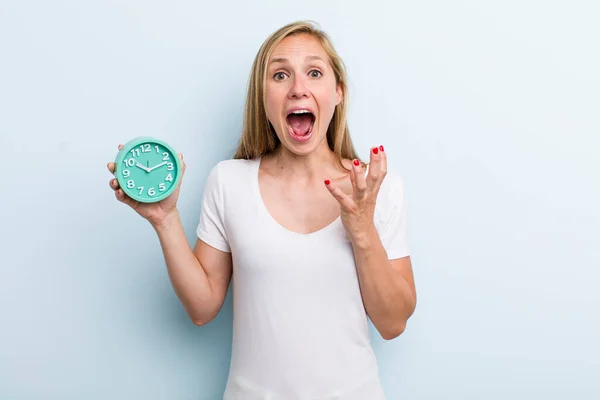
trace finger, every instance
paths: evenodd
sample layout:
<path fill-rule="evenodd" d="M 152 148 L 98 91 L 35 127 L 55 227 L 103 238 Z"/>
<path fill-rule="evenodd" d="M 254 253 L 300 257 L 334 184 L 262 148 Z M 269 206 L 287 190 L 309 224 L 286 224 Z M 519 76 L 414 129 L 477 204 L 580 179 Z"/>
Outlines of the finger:
<path fill-rule="evenodd" d="M 184 172 L 185 174 L 186 166 L 186 165 L 183 158 L 183 154 L 182 153 L 178 153 L 182 166 L 182 176 Z"/>
<path fill-rule="evenodd" d="M 179 178 L 178 189 L 181 187 L 185 173 L 186 169 L 186 165 L 183 159 L 183 157 L 182 153 L 178 153 L 181 163 L 182 169 L 181 173 L 181 177 L 180 180 Z"/>
<path fill-rule="evenodd" d="M 380 173 L 381 175 L 379 183 L 380 186 L 388 172 L 387 154 L 382 144 L 379 147 L 379 153 L 381 157 L 381 162 Z"/>
<path fill-rule="evenodd" d="M 110 173 L 114 174 L 115 170 L 115 163 L 113 162 L 109 162 L 107 165 L 107 169 L 108 169 Z M 123 147 L 123 145 L 121 144 L 118 145 L 118 150 L 120 151 Z"/>
<path fill-rule="evenodd" d="M 115 191 L 115 195 L 117 199 L 118 200 L 123 203 L 129 206 L 133 207 L 134 200 L 125 194 L 121 188 L 120 188 Z"/>
<path fill-rule="evenodd" d="M 119 189 L 120 185 L 118 183 L 117 179 L 111 179 L 109 182 L 109 186 L 114 190 L 115 190 Z"/>
<path fill-rule="evenodd" d="M 327 178 L 324 182 L 326 186 L 329 191 L 345 210 L 349 211 L 353 211 L 355 207 L 354 201 L 339 188 Z"/>
<path fill-rule="evenodd" d="M 380 145 L 379 148 L 379 153 L 381 157 L 382 161 L 382 166 L 383 166 L 382 170 L 383 172 L 387 172 L 387 153 L 386 153 L 383 145 Z"/>
<path fill-rule="evenodd" d="M 118 200 L 122 202 L 125 202 L 125 195 L 122 189 L 120 188 L 116 190 L 115 191 L 115 196 L 117 199 Z"/>
<path fill-rule="evenodd" d="M 363 198 L 367 189 L 367 185 L 364 174 L 363 169 L 361 162 L 356 158 L 353 162 L 350 175 L 351 175 L 351 180 L 353 185 L 354 193 L 355 198 Z"/>
<path fill-rule="evenodd" d="M 383 149 L 383 145 L 378 147 L 372 147 L 370 154 L 370 161 L 369 172 L 367 176 L 367 183 L 368 187 L 372 190 L 378 190 L 380 185 L 384 178 L 387 171 L 387 165 Z"/>

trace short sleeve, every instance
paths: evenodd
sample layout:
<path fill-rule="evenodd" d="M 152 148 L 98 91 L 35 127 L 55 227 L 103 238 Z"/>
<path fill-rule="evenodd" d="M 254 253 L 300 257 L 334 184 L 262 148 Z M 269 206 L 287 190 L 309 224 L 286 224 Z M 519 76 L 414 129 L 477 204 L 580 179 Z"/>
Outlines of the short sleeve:
<path fill-rule="evenodd" d="M 380 237 L 389 259 L 393 259 L 405 257 L 410 255 L 410 248 L 408 238 L 406 196 L 405 198 L 404 183 L 401 175 L 397 173 L 388 172 L 380 190 L 381 197 L 378 202 L 381 207 L 378 213 L 379 231 Z"/>
<path fill-rule="evenodd" d="M 202 202 L 199 221 L 196 232 L 199 239 L 211 246 L 224 252 L 230 252 L 230 248 L 227 237 L 224 220 L 224 204 L 222 183 L 218 163 L 211 171 L 206 181 Z"/>

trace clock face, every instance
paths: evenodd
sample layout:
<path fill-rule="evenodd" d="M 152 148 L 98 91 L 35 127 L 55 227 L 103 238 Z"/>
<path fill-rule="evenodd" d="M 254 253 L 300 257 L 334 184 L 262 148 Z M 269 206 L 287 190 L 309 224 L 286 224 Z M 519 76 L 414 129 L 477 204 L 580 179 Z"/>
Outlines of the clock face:
<path fill-rule="evenodd" d="M 166 197 L 174 190 L 180 173 L 178 155 L 164 145 L 158 142 L 147 141 L 136 143 L 134 146 L 123 148 L 123 154 L 120 163 L 119 179 L 121 187 L 127 195 L 139 201 L 146 202 L 158 201 Z"/>

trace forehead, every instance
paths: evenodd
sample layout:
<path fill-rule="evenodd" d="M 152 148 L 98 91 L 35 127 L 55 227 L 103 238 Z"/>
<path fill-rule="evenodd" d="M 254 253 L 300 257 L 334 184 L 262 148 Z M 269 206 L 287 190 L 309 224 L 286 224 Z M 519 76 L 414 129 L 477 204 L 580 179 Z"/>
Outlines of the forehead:
<path fill-rule="evenodd" d="M 303 60 L 308 57 L 313 56 L 317 56 L 326 61 L 330 58 L 318 39 L 309 34 L 302 33 L 289 36 L 284 39 L 274 48 L 269 61 L 281 58 L 285 58 L 290 60 L 295 58 Z"/>

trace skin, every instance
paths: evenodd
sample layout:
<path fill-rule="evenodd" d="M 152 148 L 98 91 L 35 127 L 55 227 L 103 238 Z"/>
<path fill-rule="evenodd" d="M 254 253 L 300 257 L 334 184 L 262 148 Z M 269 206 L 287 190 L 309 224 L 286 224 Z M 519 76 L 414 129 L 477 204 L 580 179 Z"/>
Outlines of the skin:
<path fill-rule="evenodd" d="M 310 35 L 301 34 L 287 37 L 274 50 L 269 64 L 265 92 L 266 113 L 282 145 L 276 153 L 263 157 L 259 170 L 259 184 L 264 203 L 275 220 L 289 230 L 300 233 L 309 233 L 322 229 L 340 216 L 353 247 L 363 302 L 371 320 L 384 339 L 393 339 L 402 333 L 416 306 L 416 293 L 410 256 L 389 261 L 374 224 L 374 213 L 377 194 L 387 172 L 387 158 L 383 146 L 373 147 L 370 153 L 370 169 L 366 177 L 363 167 L 354 165 L 353 160 L 342 160 L 351 173 L 337 168 L 334 155 L 327 146 L 326 132 L 336 106 L 342 99 L 342 90 L 337 84 L 328 56 L 318 41 Z M 224 302 L 232 272 L 231 255 L 215 249 L 198 239 L 193 249 L 189 247 L 176 206 L 179 188 L 168 198 L 158 203 L 141 204 L 124 195 L 114 178 L 109 183 L 119 201 L 129 206 L 151 223 L 159 238 L 173 287 L 191 319 L 198 325 L 204 325 L 214 319 Z M 287 129 L 286 111 L 295 106 L 310 107 L 315 113 L 316 119 L 312 136 L 308 141 L 300 143 L 293 141 Z M 107 165 L 109 171 L 114 174 L 114 162 Z"/>

